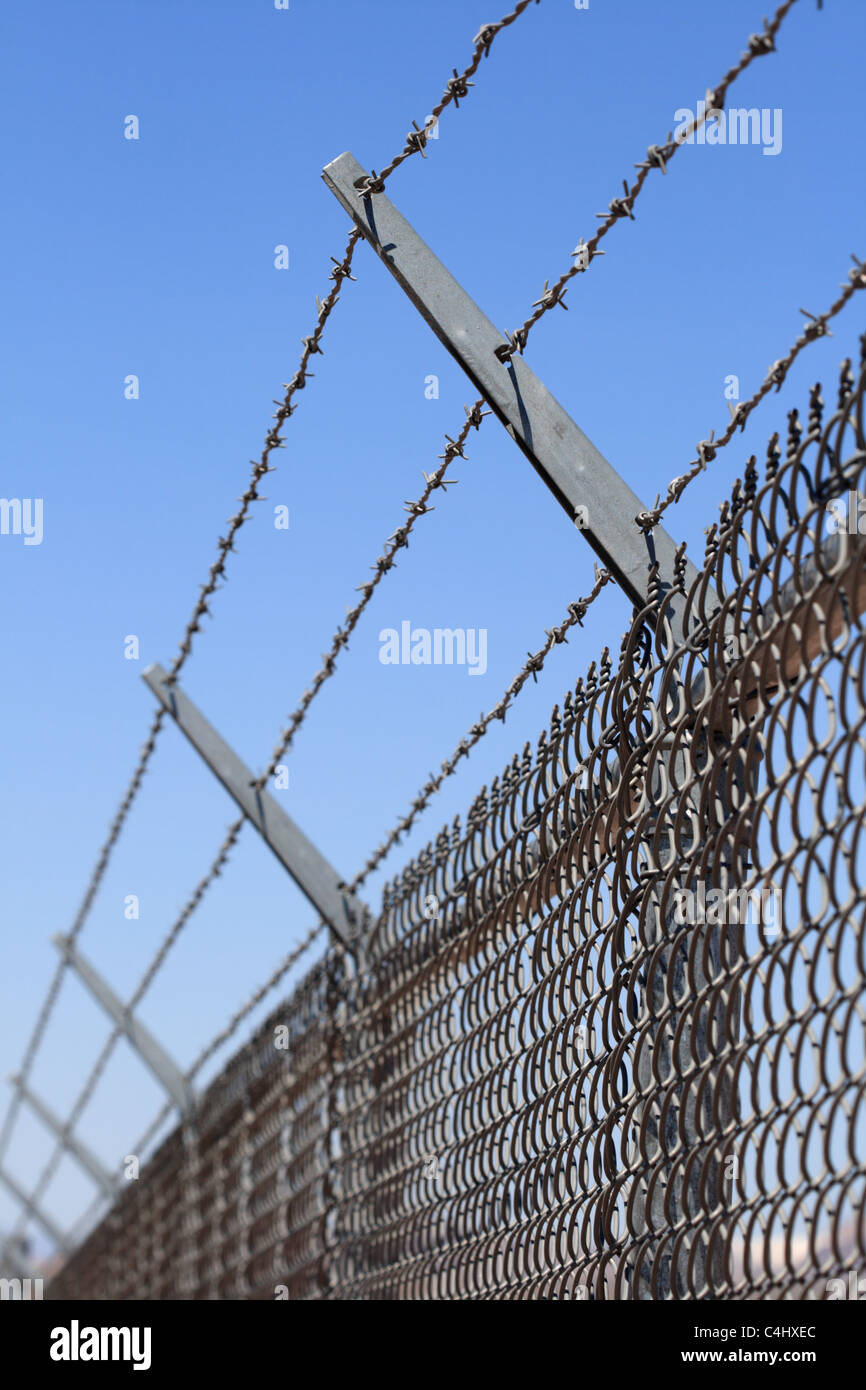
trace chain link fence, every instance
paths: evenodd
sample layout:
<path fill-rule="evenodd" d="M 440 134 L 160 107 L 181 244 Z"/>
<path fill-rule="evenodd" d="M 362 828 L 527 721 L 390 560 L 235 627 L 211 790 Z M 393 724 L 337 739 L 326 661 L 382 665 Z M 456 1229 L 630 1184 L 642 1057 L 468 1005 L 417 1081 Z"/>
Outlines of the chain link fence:
<path fill-rule="evenodd" d="M 334 945 L 240 1051 L 51 1284 L 49 1297 L 88 1299 L 795 1299 L 832 1297 L 832 1282 L 866 1266 L 866 728 L 866 502 L 865 369 L 844 364 L 836 411 L 826 423 L 819 386 L 812 390 L 806 421 L 791 411 L 786 446 L 774 434 L 762 469 L 753 456 L 711 528 L 699 577 L 685 590 L 687 641 L 673 639 L 666 589 L 655 575 L 649 604 L 635 615 L 615 661 L 607 650 L 552 713 L 549 726 L 387 887 L 361 963 Z"/>

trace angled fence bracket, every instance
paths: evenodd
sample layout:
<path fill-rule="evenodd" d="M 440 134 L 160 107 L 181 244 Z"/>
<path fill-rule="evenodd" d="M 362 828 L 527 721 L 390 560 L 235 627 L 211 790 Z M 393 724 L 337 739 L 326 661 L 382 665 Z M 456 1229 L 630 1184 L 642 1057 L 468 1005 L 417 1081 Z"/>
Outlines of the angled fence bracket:
<path fill-rule="evenodd" d="M 672 587 L 676 544 L 660 524 L 646 536 L 633 521 L 645 505 L 586 436 L 516 352 L 509 352 L 506 340 L 384 194 L 359 192 L 369 181 L 367 173 L 349 152 L 343 154 L 323 169 L 323 179 L 404 291 L 460 366 L 633 603 L 643 608 L 649 598 L 649 566 L 658 561 L 660 591 L 668 595 L 670 618 L 678 636 L 683 634 L 684 595 Z M 686 589 L 698 575 L 695 567 L 687 560 L 683 571 Z"/>
<path fill-rule="evenodd" d="M 343 885 L 341 877 L 272 796 L 258 787 L 253 774 L 176 684 L 166 684 L 167 672 L 155 663 L 143 673 L 143 679 L 214 774 L 230 794 L 276 856 L 337 937 L 355 953 L 360 947 L 359 931 L 365 916 L 363 906 Z"/>
<path fill-rule="evenodd" d="M 196 1097 L 193 1089 L 177 1066 L 144 1026 L 133 1017 L 120 998 L 87 960 L 69 942 L 69 938 L 57 933 L 51 940 L 66 958 L 70 966 L 101 1006 L 121 1029 L 133 1048 L 182 1113 L 187 1113 L 194 1108 Z"/>
<path fill-rule="evenodd" d="M 115 1184 L 109 1172 L 83 1143 L 64 1127 L 62 1123 L 46 1104 L 17 1077 L 9 1077 L 11 1084 L 52 1132 L 60 1145 L 70 1153 L 88 1173 L 106 1197 L 111 1196 L 115 1188 Z"/>

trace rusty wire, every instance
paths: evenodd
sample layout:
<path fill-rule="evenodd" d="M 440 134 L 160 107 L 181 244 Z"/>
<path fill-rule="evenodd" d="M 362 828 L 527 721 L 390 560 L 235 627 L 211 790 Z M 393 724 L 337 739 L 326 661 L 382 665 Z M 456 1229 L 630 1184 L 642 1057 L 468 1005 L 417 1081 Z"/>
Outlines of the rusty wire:
<path fill-rule="evenodd" d="M 596 581 L 588 596 L 571 604 L 563 622 L 546 633 L 547 641 L 536 653 L 532 653 L 497 705 L 479 719 L 442 764 L 440 774 L 431 775 L 405 814 L 367 861 L 348 887 L 354 892 L 409 830 L 448 776 L 452 774 L 496 719 L 504 721 L 508 709 L 531 675 L 535 681 L 551 648 L 566 641 L 569 629 L 581 623 L 588 607 L 612 578 L 606 568 L 595 565 Z M 288 747 L 321 683 L 333 672 L 333 660 L 347 640 L 381 579 L 393 565 L 397 550 L 406 545 L 416 518 L 432 510 L 427 504 L 434 489 L 449 485 L 444 476 L 454 457 L 465 457 L 463 447 L 470 428 L 479 428 L 484 413 L 480 401 L 472 407 L 457 441 L 447 438 L 440 468 L 426 479 L 427 487 L 417 502 L 405 504 L 410 520 L 391 537 L 391 544 L 373 567 L 375 579 L 362 586 L 363 599 L 348 616 L 345 628 L 338 630 L 330 653 L 277 746 L 268 771 L 256 783 L 262 787 Z M 827 324 L 864 283 L 864 267 L 856 261 L 847 286 L 828 311 L 817 317 L 809 314 L 810 324 L 785 357 L 775 363 L 760 391 L 733 413 L 730 428 L 711 450 L 712 439 L 698 454 L 703 463 L 678 482 L 677 498 L 713 455 L 733 437 L 737 423 L 743 430 L 749 414 L 775 384 L 779 390 L 791 365 L 805 345 L 827 334 Z M 243 816 L 231 826 L 215 860 L 168 935 L 127 1006 L 132 1010 L 142 997 L 191 914 L 223 866 L 243 824 Z M 316 940 L 325 924 L 319 923 L 241 1009 L 199 1058 L 188 1078 L 235 1032 L 238 1026 Z M 65 1127 L 71 1131 L 89 1099 L 122 1030 L 116 1027 L 97 1061 Z M 59 1146 L 33 1193 L 33 1201 L 37 1203 L 58 1165 L 64 1149 Z M 167 1114 L 164 1110 L 154 1123 L 157 1128 Z"/>
<path fill-rule="evenodd" d="M 49 1288 L 49 1297 L 331 1299 L 825 1299 L 831 1281 L 863 1266 L 866 1186 L 866 987 L 863 831 L 866 813 L 866 540 L 855 528 L 825 537 L 828 500 L 866 495 L 866 334 L 858 378 L 844 364 L 837 411 L 825 422 L 819 386 L 810 393 L 808 431 L 790 414 L 786 453 L 772 436 L 762 479 L 751 458 L 708 534 L 703 564 L 685 590 L 686 636 L 674 635 L 659 581 L 625 633 L 616 664 L 606 655 L 554 710 L 543 734 L 386 888 L 367 963 L 356 969 L 336 943 L 207 1088 L 192 1123 L 174 1131 Z M 673 908 L 680 892 L 754 893 L 768 886 L 780 894 L 779 929 L 744 916 L 681 922 Z"/>

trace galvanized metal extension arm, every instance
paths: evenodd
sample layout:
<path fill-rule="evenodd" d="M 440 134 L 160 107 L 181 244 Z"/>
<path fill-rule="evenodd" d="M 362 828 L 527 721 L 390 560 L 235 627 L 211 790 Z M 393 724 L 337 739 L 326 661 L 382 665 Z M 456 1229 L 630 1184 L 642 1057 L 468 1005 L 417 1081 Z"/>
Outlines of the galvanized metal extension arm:
<path fill-rule="evenodd" d="M 343 884 L 342 878 L 270 794 L 259 789 L 251 771 L 237 756 L 198 709 L 183 693 L 177 684 L 166 684 L 167 673 L 156 663 L 143 672 L 143 678 L 189 740 L 338 938 L 353 951 L 358 947 L 358 931 L 364 919 L 363 905 Z"/>
<path fill-rule="evenodd" d="M 675 573 L 675 543 L 659 525 L 648 537 L 633 522 L 644 504 L 586 436 L 516 352 L 504 362 L 498 354 L 506 340 L 383 193 L 359 193 L 359 186 L 366 187 L 369 176 L 350 153 L 345 153 L 324 168 L 323 179 L 448 351 L 458 362 L 573 521 L 586 518 L 580 530 L 632 601 L 642 607 L 649 598 L 649 567 L 658 560 L 663 591 L 668 592 Z M 671 614 L 681 631 L 682 595 L 670 593 Z M 698 572 L 686 561 L 685 582 L 688 588 Z"/>
<path fill-rule="evenodd" d="M 195 1103 L 195 1093 L 179 1069 L 160 1045 L 144 1026 L 135 1019 L 119 997 L 85 957 L 72 946 L 68 937 L 58 933 L 51 940 L 65 956 L 71 967 L 101 1006 L 121 1029 L 134 1049 L 172 1099 L 182 1113 L 190 1111 Z"/>
<path fill-rule="evenodd" d="M 24 1084 L 20 1077 L 10 1077 L 10 1083 L 52 1132 L 58 1141 L 80 1164 L 89 1174 L 105 1196 L 111 1196 L 115 1186 L 112 1176 L 88 1147 L 66 1129 L 50 1108 L 31 1090 Z"/>

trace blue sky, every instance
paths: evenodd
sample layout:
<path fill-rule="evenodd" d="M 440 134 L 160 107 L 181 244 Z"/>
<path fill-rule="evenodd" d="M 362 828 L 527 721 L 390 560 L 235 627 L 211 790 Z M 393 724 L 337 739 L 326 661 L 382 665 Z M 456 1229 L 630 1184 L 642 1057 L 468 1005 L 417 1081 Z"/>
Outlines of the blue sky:
<path fill-rule="evenodd" d="M 3 155 L 8 211 L 2 229 L 5 307 L 3 496 L 44 499 L 42 544 L 0 535 L 0 632 L 4 646 L 3 960 L 0 1048 L 6 1073 L 17 1067 L 56 960 L 49 936 L 68 929 L 154 710 L 140 673 L 153 660 L 167 667 L 289 376 L 350 226 L 319 171 L 344 149 L 379 169 L 400 149 L 412 117 L 422 124 L 452 71 L 468 62 L 476 29 L 498 6 L 295 0 L 286 12 L 263 0 L 24 4 L 4 7 Z M 866 9 L 853 0 L 799 1 L 781 30 L 778 52 L 755 63 L 734 86 L 728 104 L 782 111 L 782 149 L 768 157 L 759 146 L 686 146 L 604 242 L 606 252 L 534 332 L 526 360 L 647 504 L 693 459 L 695 442 L 726 424 L 725 377 L 735 373 L 746 398 L 801 329 L 800 306 L 818 313 L 834 299 L 853 250 L 864 255 L 862 182 L 857 156 Z M 496 421 L 488 419 L 393 571 L 385 580 L 294 744 L 285 806 L 343 874 L 352 875 L 479 714 L 495 703 L 527 655 L 592 582 L 593 555 Z M 543 0 L 496 40 L 465 103 L 443 115 L 437 140 L 395 172 L 388 194 L 497 325 L 514 329 L 643 156 L 736 60 L 763 17 L 755 0 L 708 6 L 616 0 Z M 362 246 L 280 453 L 182 680 L 185 689 L 249 765 L 260 768 L 376 557 L 474 398 L 473 389 L 371 252 Z M 214 853 L 235 807 L 173 727 L 166 730 L 79 944 L 120 993 L 128 995 Z M 249 828 L 226 871 L 193 918 L 139 1013 L 184 1067 L 316 918 L 314 912 Z M 438 795 L 413 837 L 385 863 L 390 876 L 545 726 L 551 706 L 609 643 L 615 652 L 630 615 L 624 595 L 609 587 L 575 636 Z M 840 358 L 855 354 L 862 325 L 855 302 L 801 362 L 667 519 L 700 563 L 704 532 L 735 477 L 817 378 L 832 402 Z M 67 1111 L 102 1044 L 108 1023 L 75 980 L 68 977 L 32 1075 L 34 1088 L 60 1113 Z M 79 1129 L 107 1164 L 115 1164 L 162 1103 L 156 1085 L 121 1045 Z M 381 665 L 379 631 L 411 625 L 487 629 L 487 669 Z M 32 1186 L 52 1148 L 45 1128 L 23 1111 L 6 1162 L 21 1183 Z M 44 1206 L 69 1226 L 93 1195 L 89 1182 L 67 1158 Z M 0 1231 L 18 1213 L 0 1188 Z M 290 530 L 273 528 L 274 505 L 290 507 Z M 140 896 L 140 920 L 124 919 L 124 897 Z M 126 635 L 139 637 L 141 660 L 123 659 Z M 139 116 L 140 139 L 122 138 L 127 115 Z M 140 399 L 123 398 L 127 375 L 139 376 Z M 378 906 L 383 874 L 369 881 L 366 901 Z M 273 266 L 279 244 L 289 246 L 289 270 Z M 439 376 L 439 399 L 425 397 L 428 375 Z"/>

